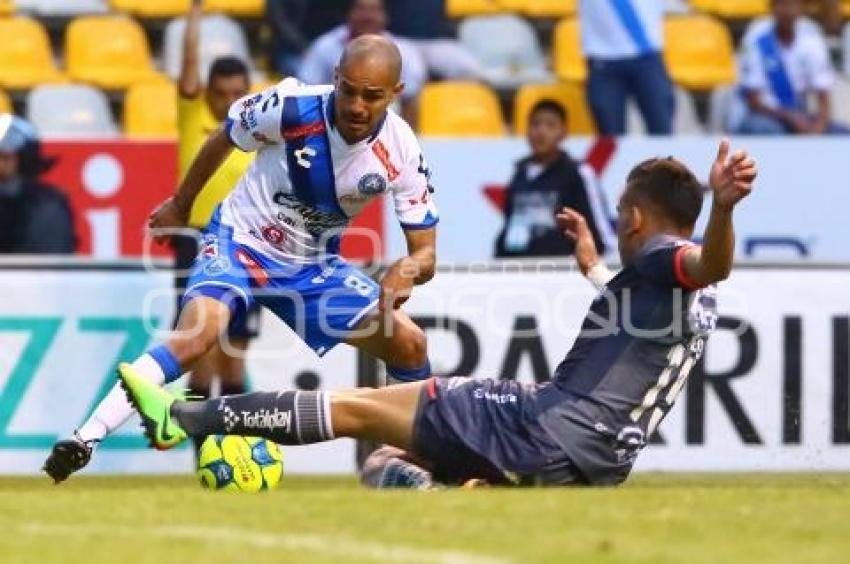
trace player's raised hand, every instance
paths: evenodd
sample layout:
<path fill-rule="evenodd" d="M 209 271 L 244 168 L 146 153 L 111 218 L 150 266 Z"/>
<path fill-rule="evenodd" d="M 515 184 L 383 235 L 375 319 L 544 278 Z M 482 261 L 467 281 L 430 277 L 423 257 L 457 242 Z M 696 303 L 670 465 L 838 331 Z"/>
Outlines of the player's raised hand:
<path fill-rule="evenodd" d="M 575 249 L 574 254 L 581 270 L 585 272 L 594 265 L 598 263 L 599 259 L 594 238 L 592 233 L 584 217 L 578 212 L 573 209 L 565 207 L 560 212 L 556 214 L 556 221 L 563 234 L 575 243 Z"/>
<path fill-rule="evenodd" d="M 178 204 L 175 198 L 171 197 L 165 201 L 150 214 L 148 222 L 148 228 L 153 232 L 155 241 L 159 243 L 164 243 L 168 241 L 170 235 L 176 229 L 182 228 L 186 226 L 188 222 L 188 210 Z"/>
<path fill-rule="evenodd" d="M 714 195 L 714 204 L 730 211 L 740 200 L 749 195 L 758 172 L 755 160 L 744 150 L 738 150 L 730 155 L 730 141 L 724 137 L 720 144 L 717 157 L 711 169 L 710 176 L 710 185 Z"/>

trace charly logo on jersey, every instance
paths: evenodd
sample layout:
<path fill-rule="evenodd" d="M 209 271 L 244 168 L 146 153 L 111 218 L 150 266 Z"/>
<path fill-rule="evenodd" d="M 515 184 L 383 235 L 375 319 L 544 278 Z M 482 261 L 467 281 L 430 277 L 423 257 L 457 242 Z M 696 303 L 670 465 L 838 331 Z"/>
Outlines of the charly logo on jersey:
<path fill-rule="evenodd" d="M 387 187 L 387 182 L 384 177 L 377 173 L 369 173 L 360 178 L 358 185 L 358 191 L 362 194 L 371 196 L 380 194 L 386 191 Z"/>

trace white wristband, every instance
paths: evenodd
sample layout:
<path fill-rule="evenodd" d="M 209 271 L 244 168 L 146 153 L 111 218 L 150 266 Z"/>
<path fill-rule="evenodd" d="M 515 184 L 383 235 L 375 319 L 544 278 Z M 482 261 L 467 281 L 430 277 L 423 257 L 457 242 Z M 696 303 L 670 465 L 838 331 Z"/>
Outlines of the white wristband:
<path fill-rule="evenodd" d="M 600 262 L 589 268 L 586 274 L 586 278 L 600 291 L 614 276 L 604 263 Z"/>

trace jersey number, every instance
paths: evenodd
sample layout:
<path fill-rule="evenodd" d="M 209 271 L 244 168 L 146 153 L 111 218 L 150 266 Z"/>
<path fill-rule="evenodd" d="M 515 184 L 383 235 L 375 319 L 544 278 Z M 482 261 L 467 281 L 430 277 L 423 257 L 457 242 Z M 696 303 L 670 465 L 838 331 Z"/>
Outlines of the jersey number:
<path fill-rule="evenodd" d="M 345 286 L 354 290 L 360 295 L 364 297 L 369 297 L 372 292 L 372 287 L 366 282 L 359 277 L 354 275 L 351 275 L 345 278 L 344 283 Z"/>

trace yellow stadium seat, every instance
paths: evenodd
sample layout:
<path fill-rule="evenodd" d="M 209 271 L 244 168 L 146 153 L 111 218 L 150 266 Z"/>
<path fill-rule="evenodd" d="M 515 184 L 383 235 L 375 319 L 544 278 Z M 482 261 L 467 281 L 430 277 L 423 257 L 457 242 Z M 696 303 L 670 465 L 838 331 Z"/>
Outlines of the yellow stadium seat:
<path fill-rule="evenodd" d="M 497 3 L 511 11 L 519 12 L 529 17 L 546 18 L 558 18 L 575 15 L 577 10 L 577 0 L 502 0 Z"/>
<path fill-rule="evenodd" d="M 517 135 L 525 135 L 527 128 L 528 118 L 533 106 L 541 100 L 548 99 L 561 103 L 568 112 L 568 130 L 571 135 L 592 135 L 596 133 L 595 123 L 586 101 L 585 89 L 580 83 L 559 83 L 557 84 L 526 84 L 517 91 L 514 107 L 514 130 Z"/>
<path fill-rule="evenodd" d="M 0 0 L 0 16 L 7 16 L 13 14 L 15 10 L 14 0 Z"/>
<path fill-rule="evenodd" d="M 126 12 L 142 18 L 171 18 L 184 15 L 188 12 L 191 5 L 191 0 L 109 0 L 113 10 Z M 265 0 L 204 0 L 204 12 L 220 12 L 239 17 L 261 17 L 265 12 Z"/>
<path fill-rule="evenodd" d="M 446 10 L 449 17 L 458 18 L 469 16 L 488 15 L 503 13 L 507 11 L 499 0 L 447 0 Z"/>
<path fill-rule="evenodd" d="M 587 77 L 587 67 L 582 49 L 579 22 L 577 18 L 567 18 L 558 23 L 555 30 L 554 49 L 553 59 L 556 74 L 562 81 L 583 82 Z"/>
<path fill-rule="evenodd" d="M 124 89 L 134 83 L 152 79 L 159 76 L 154 69 L 146 36 L 141 26 L 131 19 L 121 16 L 92 16 L 77 18 L 68 26 L 65 49 L 68 73 L 72 79 L 93 84 L 105 89 Z"/>
<path fill-rule="evenodd" d="M 262 17 L 265 13 L 265 0 L 205 0 L 205 10 L 209 12 L 220 12 L 239 17 Z"/>
<path fill-rule="evenodd" d="M 53 57 L 47 33 L 42 25 L 36 20 L 23 17 L 0 19 L 0 57 L 0 86 L 10 89 L 26 89 L 44 82 L 54 82 L 62 80 L 62 76 L 54 66 Z"/>
<path fill-rule="evenodd" d="M 765 15 L 769 12 L 770 6 L 770 0 L 690 0 L 690 4 L 694 9 L 715 14 L 728 19 L 748 19 Z"/>
<path fill-rule="evenodd" d="M 850 17 L 850 0 L 842 0 L 840 8 L 841 10 L 842 16 L 846 17 Z"/>
<path fill-rule="evenodd" d="M 113 10 L 126 12 L 144 18 L 170 18 L 186 14 L 190 8 L 191 0 L 110 0 L 110 4 Z"/>
<path fill-rule="evenodd" d="M 489 87 L 475 82 L 441 82 L 426 85 L 421 94 L 420 103 L 419 128 L 422 135 L 429 136 L 462 137 L 498 137 L 506 134 L 500 104 L 497 96 Z"/>
<path fill-rule="evenodd" d="M 673 81 L 686 88 L 696 90 L 709 90 L 721 85 L 734 83 L 737 77 L 732 37 L 727 27 L 715 18 L 706 15 L 671 16 L 664 20 L 665 47 L 664 54 L 667 67 Z"/>
<path fill-rule="evenodd" d="M 0 113 L 12 113 L 13 107 L 11 101 L 6 93 L 0 90 Z"/>
<path fill-rule="evenodd" d="M 134 84 L 127 90 L 124 105 L 124 133 L 130 137 L 139 138 L 177 138 L 177 91 L 175 85 L 169 81 L 162 80 Z"/>

